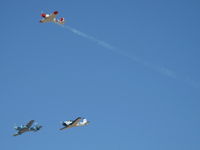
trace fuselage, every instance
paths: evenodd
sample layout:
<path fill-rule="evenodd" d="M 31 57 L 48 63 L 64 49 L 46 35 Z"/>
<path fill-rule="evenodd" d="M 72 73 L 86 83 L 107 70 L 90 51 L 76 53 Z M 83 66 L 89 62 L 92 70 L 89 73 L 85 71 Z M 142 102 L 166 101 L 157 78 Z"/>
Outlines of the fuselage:
<path fill-rule="evenodd" d="M 21 134 L 25 132 L 30 131 L 30 129 L 26 127 L 24 128 L 23 128 L 19 130 L 18 131 L 19 134 Z"/>

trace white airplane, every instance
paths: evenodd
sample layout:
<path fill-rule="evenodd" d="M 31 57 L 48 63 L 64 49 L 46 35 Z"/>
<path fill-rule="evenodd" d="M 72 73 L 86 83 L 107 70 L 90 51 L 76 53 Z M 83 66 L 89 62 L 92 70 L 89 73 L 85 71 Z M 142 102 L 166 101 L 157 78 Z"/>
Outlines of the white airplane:
<path fill-rule="evenodd" d="M 56 15 L 58 14 L 58 11 L 54 11 L 52 14 L 48 14 L 42 13 L 41 16 L 42 17 L 44 18 L 41 20 L 40 19 L 40 23 L 44 23 L 51 22 L 60 24 L 64 24 L 65 21 L 64 18 L 56 19 Z"/>
<path fill-rule="evenodd" d="M 13 136 L 17 136 L 22 134 L 26 132 L 33 131 L 35 132 L 41 129 L 43 127 L 40 125 L 36 125 L 32 127 L 31 128 L 32 124 L 33 126 L 34 120 L 29 121 L 26 125 L 24 125 L 13 127 L 17 130 L 17 134 L 16 132 Z"/>
<path fill-rule="evenodd" d="M 64 127 L 59 130 L 62 130 L 74 127 L 84 126 L 90 123 L 90 122 L 86 120 L 88 119 L 83 118 L 83 121 L 81 117 L 76 118 L 73 122 L 72 120 L 64 121 L 62 124 Z"/>

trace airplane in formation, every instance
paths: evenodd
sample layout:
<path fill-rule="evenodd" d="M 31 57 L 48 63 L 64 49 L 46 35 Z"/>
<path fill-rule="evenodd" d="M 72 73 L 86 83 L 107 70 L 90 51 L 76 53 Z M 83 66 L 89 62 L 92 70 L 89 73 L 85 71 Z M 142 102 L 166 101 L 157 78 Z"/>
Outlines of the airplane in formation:
<path fill-rule="evenodd" d="M 58 15 L 58 11 L 54 11 L 52 14 L 48 14 L 44 13 L 40 14 L 42 15 L 40 16 L 44 18 L 41 20 L 40 19 L 40 23 L 44 23 L 51 22 L 60 24 L 64 24 L 65 22 L 64 18 L 57 19 L 56 16 Z"/>
<path fill-rule="evenodd" d="M 62 130 L 74 127 L 78 127 L 88 125 L 90 122 L 85 118 L 77 117 L 79 118 L 77 118 L 74 120 L 69 120 L 62 122 L 62 125 L 65 127 L 59 129 Z"/>
<path fill-rule="evenodd" d="M 16 132 L 18 133 L 13 134 L 13 136 L 17 136 L 22 134 L 26 132 L 31 132 L 31 131 L 35 132 L 39 131 L 42 127 L 41 125 L 34 125 L 32 124 L 36 121 L 34 120 L 30 120 L 26 125 L 16 126 L 13 128 L 18 131 Z M 74 127 L 78 127 L 88 125 L 90 122 L 85 118 L 79 117 L 74 120 L 71 120 L 63 121 L 62 124 L 64 127 L 59 129 L 62 130 Z"/>
<path fill-rule="evenodd" d="M 17 134 L 16 132 L 13 136 L 17 136 L 23 134 L 23 133 L 32 131 L 35 132 L 39 131 L 42 127 L 41 125 L 37 125 L 33 126 L 34 120 L 30 120 L 26 125 L 23 125 L 14 127 L 15 130 L 17 130 Z"/>

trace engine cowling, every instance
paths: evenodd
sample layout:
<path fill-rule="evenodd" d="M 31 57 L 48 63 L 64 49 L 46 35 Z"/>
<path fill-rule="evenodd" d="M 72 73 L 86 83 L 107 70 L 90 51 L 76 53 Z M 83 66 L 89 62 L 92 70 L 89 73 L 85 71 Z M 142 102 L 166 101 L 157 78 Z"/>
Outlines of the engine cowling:
<path fill-rule="evenodd" d="M 47 14 L 43 13 L 40 15 L 44 18 L 47 16 L 45 15 Z"/>

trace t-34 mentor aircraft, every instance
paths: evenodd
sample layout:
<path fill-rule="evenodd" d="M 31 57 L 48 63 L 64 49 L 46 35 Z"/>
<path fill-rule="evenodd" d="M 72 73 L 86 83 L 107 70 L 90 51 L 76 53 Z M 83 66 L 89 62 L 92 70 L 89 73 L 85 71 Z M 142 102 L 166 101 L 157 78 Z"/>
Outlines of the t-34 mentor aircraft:
<path fill-rule="evenodd" d="M 73 121 L 71 120 L 66 121 L 62 122 L 62 124 L 64 127 L 59 130 L 62 130 L 67 129 L 73 127 L 85 126 L 86 125 L 90 123 L 90 122 L 86 120 L 88 119 L 83 118 L 83 121 L 81 117 L 79 117 L 74 120 Z"/>
<path fill-rule="evenodd" d="M 32 127 L 31 128 L 32 124 L 33 126 L 34 120 L 29 121 L 26 125 L 24 125 L 14 127 L 17 131 L 17 133 L 12 136 L 17 136 L 29 131 L 34 131 L 35 132 L 41 129 L 43 127 L 40 125 L 36 125 Z"/>
<path fill-rule="evenodd" d="M 56 19 L 56 17 L 58 13 L 58 11 L 55 11 L 51 14 L 47 14 L 43 13 L 42 12 L 41 17 L 43 17 L 43 19 L 39 21 L 42 23 L 51 22 L 60 24 L 64 24 L 65 20 L 64 22 L 64 18 Z"/>

